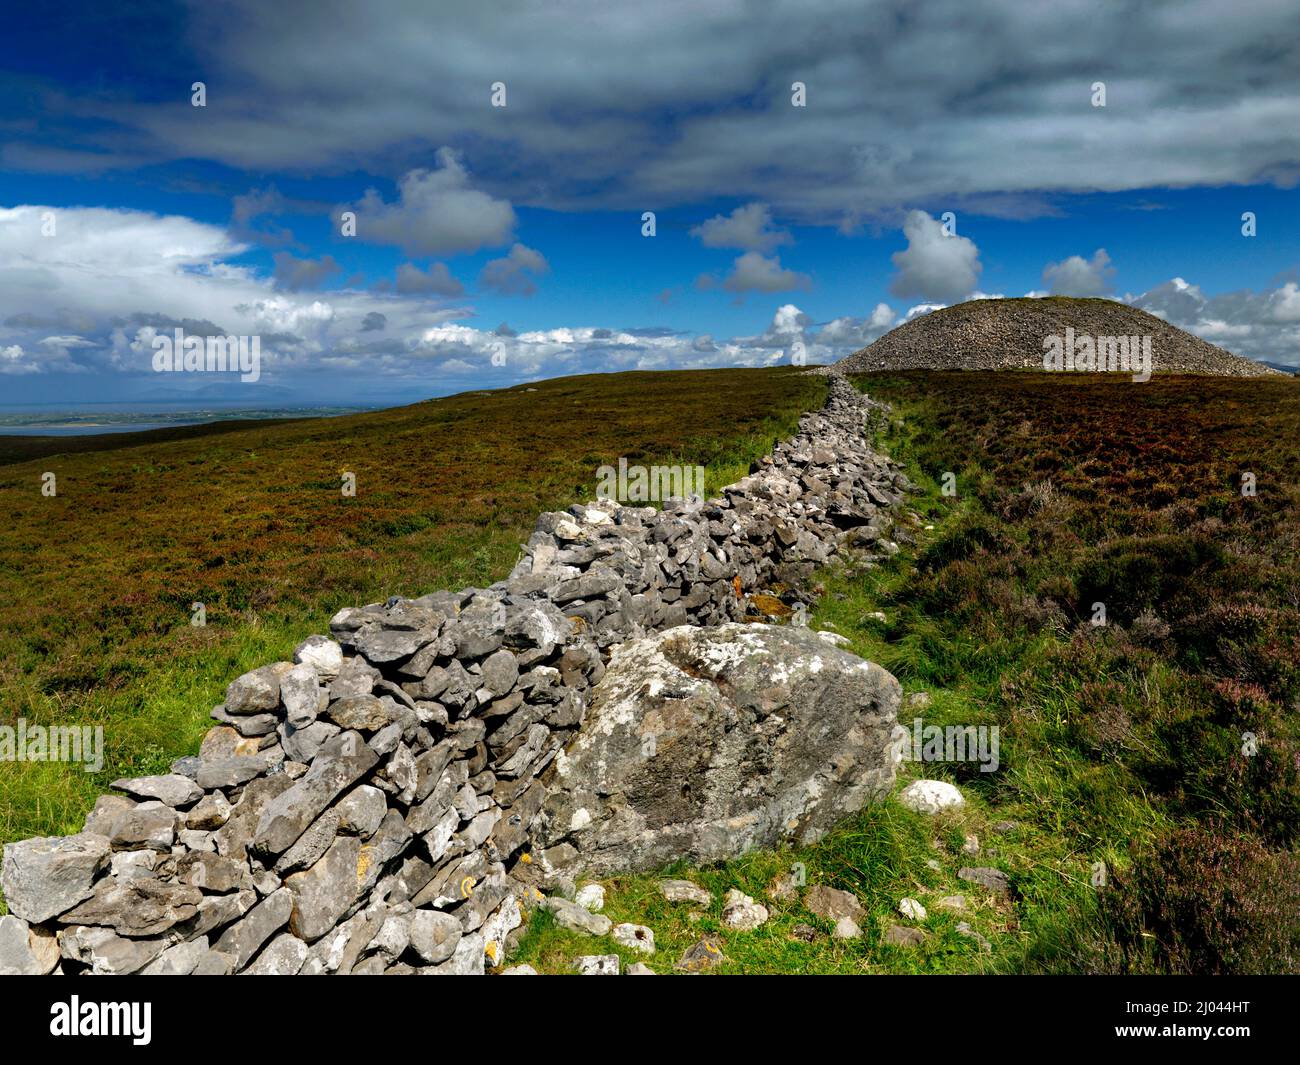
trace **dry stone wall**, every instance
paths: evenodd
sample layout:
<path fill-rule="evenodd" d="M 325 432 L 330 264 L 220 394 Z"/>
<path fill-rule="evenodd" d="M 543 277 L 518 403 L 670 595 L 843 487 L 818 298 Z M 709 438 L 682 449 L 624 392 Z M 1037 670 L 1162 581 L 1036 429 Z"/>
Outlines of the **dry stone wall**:
<path fill-rule="evenodd" d="M 578 731 L 613 647 L 679 626 L 711 626 L 786 613 L 807 591 L 813 571 L 845 546 L 891 552 L 892 515 L 911 486 L 900 469 L 869 448 L 862 426 L 877 404 L 833 378 L 825 408 L 802 417 L 799 432 L 716 500 L 671 502 L 659 510 L 601 501 L 542 516 L 510 576 L 494 585 L 344 609 L 331 620 L 331 636 L 310 636 L 289 661 L 266 665 L 232 681 L 197 756 L 179 759 L 167 775 L 116 781 L 74 836 L 30 839 L 5 846 L 1 879 L 10 915 L 0 919 L 0 972 L 211 974 L 479 973 L 502 962 L 525 911 L 555 884 L 544 846 L 529 837 L 547 799 L 546 771 Z"/>

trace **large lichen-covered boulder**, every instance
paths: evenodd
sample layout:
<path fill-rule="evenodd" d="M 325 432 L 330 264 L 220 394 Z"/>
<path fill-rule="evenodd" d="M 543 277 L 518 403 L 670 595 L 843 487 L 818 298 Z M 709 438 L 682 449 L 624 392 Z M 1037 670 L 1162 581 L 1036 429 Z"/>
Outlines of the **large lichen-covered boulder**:
<path fill-rule="evenodd" d="M 559 874 L 643 871 L 683 858 L 698 862 L 723 860 L 754 848 L 815 841 L 841 819 L 889 793 L 896 773 L 891 739 L 901 692 L 897 680 L 879 666 L 829 644 L 807 628 L 728 624 L 707 628 L 683 626 L 617 647 L 603 679 L 595 687 L 581 731 L 550 770 L 550 792 L 533 832 L 544 868 Z"/>

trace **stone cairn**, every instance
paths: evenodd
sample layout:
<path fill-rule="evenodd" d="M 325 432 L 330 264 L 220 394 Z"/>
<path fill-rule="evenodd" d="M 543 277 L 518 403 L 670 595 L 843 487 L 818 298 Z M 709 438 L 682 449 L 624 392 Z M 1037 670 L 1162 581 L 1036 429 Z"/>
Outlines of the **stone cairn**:
<path fill-rule="evenodd" d="M 846 546 L 892 553 L 892 515 L 912 487 L 898 467 L 868 447 L 863 425 L 881 406 L 833 377 L 824 409 L 801 417 L 799 432 L 715 500 L 670 502 L 661 510 L 602 501 L 542 515 L 510 577 L 487 588 L 445 592 L 342 610 L 330 621 L 332 637 L 312 636 L 296 648 L 293 661 L 263 666 L 233 680 L 196 757 L 180 758 L 167 775 L 120 780 L 96 803 L 79 835 L 22 840 L 4 847 L 2 885 L 10 914 L 0 919 L 0 973 L 274 974 L 480 973 L 503 963 L 528 906 L 541 902 L 547 861 L 529 835 L 548 795 L 544 771 L 575 736 L 613 647 L 682 625 L 709 626 L 790 611 L 816 568 Z"/>

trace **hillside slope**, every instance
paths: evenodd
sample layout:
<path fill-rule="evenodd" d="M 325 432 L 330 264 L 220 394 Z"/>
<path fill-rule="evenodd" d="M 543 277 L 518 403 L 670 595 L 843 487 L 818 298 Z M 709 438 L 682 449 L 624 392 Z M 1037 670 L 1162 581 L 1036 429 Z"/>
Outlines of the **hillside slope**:
<path fill-rule="evenodd" d="M 1044 339 L 1072 328 L 1076 336 L 1151 336 L 1152 367 L 1156 373 L 1180 373 L 1246 377 L 1271 376 L 1280 371 L 1228 352 L 1135 307 L 1109 300 L 1050 297 L 969 301 L 923 315 L 900 326 L 836 364 L 837 371 L 852 373 L 922 369 L 974 370 L 1043 368 Z"/>

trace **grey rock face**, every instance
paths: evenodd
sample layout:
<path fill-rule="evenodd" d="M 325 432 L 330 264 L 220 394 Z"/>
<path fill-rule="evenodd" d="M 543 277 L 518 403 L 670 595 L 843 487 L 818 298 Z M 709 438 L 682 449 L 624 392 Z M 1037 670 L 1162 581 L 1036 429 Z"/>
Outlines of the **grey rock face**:
<path fill-rule="evenodd" d="M 290 931 L 310 943 L 324 935 L 341 919 L 357 895 L 358 865 L 362 843 L 355 837 L 342 836 L 336 839 L 322 857 L 308 870 L 288 876 L 285 883 L 292 895 L 293 903 Z"/>
<path fill-rule="evenodd" d="M 462 937 L 462 928 L 460 920 L 451 914 L 433 910 L 421 909 L 412 914 L 410 929 L 410 945 L 424 962 L 432 964 L 440 964 L 453 956 Z"/>
<path fill-rule="evenodd" d="M 294 663 L 311 665 L 319 678 L 328 681 L 338 676 L 343 666 L 344 660 L 342 648 L 338 643 L 324 636 L 314 635 L 309 637 L 294 649 Z"/>
<path fill-rule="evenodd" d="M 140 804 L 120 815 L 113 824 L 110 837 L 113 850 L 130 850 L 145 848 L 164 853 L 171 850 L 180 820 L 176 811 L 160 802 L 151 800 Z"/>
<path fill-rule="evenodd" d="M 26 922 L 12 915 L 0 916 L 0 976 L 11 975 L 45 975 L 54 969 L 60 959 L 57 943 L 49 933 L 30 929 Z"/>
<path fill-rule="evenodd" d="M 815 885 L 808 890 L 805 900 L 805 906 L 809 911 L 826 920 L 836 922 L 843 918 L 849 918 L 855 921 L 861 921 L 865 915 L 865 910 L 855 895 L 850 892 L 821 885 Z"/>
<path fill-rule="evenodd" d="M 226 713 L 230 715 L 248 715 L 274 710 L 279 706 L 280 680 L 283 670 L 288 664 L 279 663 L 258 668 L 242 675 L 228 686 L 224 703 Z"/>
<path fill-rule="evenodd" d="M 284 707 L 288 723 L 295 728 L 302 728 L 312 723 L 327 701 L 326 694 L 319 684 L 316 669 L 310 663 L 301 662 L 285 673 L 280 682 L 280 697 Z"/>
<path fill-rule="evenodd" d="M 196 916 L 202 896 L 196 888 L 148 878 L 126 880 L 102 878 L 90 898 L 68 911 L 64 919 L 69 923 L 110 927 L 123 935 L 138 936 L 156 935 Z"/>
<path fill-rule="evenodd" d="M 196 802 L 202 797 L 204 789 L 193 780 L 178 774 L 165 775 L 115 780 L 111 786 L 139 799 L 155 799 L 173 808 L 184 807 Z"/>
<path fill-rule="evenodd" d="M 308 946 L 301 940 L 288 933 L 282 933 L 269 943 L 253 963 L 244 971 L 244 975 L 274 975 L 289 976 L 296 975 L 301 969 L 308 953 Z"/>
<path fill-rule="evenodd" d="M 264 854 L 278 855 L 288 848 L 342 791 L 355 782 L 377 762 L 377 757 L 356 732 L 346 732 L 328 741 L 321 749 L 306 775 L 268 803 L 258 822 L 253 845 Z"/>
<path fill-rule="evenodd" d="M 995 868 L 987 867 L 962 867 L 958 873 L 959 878 L 978 885 L 991 893 L 1008 897 L 1012 892 L 1010 880 L 1006 873 Z"/>
<path fill-rule="evenodd" d="M 95 878 L 109 865 L 110 841 L 102 835 L 82 833 L 74 836 L 34 838 L 4 845 L 1 882 L 8 907 L 13 915 L 32 923 L 40 923 L 65 912 L 91 895 Z"/>
<path fill-rule="evenodd" d="M 900 695 L 898 682 L 880 667 L 826 644 L 806 629 L 729 625 L 708 629 L 681 627 L 616 648 L 605 676 L 595 688 L 583 731 L 558 760 L 538 835 L 547 848 L 566 841 L 577 850 L 576 865 L 589 873 L 647 870 L 684 856 L 701 863 L 722 860 L 756 847 L 815 841 L 837 821 L 890 791 L 895 774 L 889 743 Z"/>
<path fill-rule="evenodd" d="M 612 921 L 602 914 L 593 913 L 584 907 L 563 898 L 551 897 L 542 902 L 542 906 L 553 915 L 557 923 L 564 927 L 598 936 L 607 934 L 612 926 Z"/>
<path fill-rule="evenodd" d="M 230 957 L 232 971 L 238 972 L 243 969 L 267 940 L 286 924 L 294 907 L 294 894 L 287 888 L 281 888 L 253 908 L 235 923 L 229 926 L 212 947 L 216 951 Z"/>

